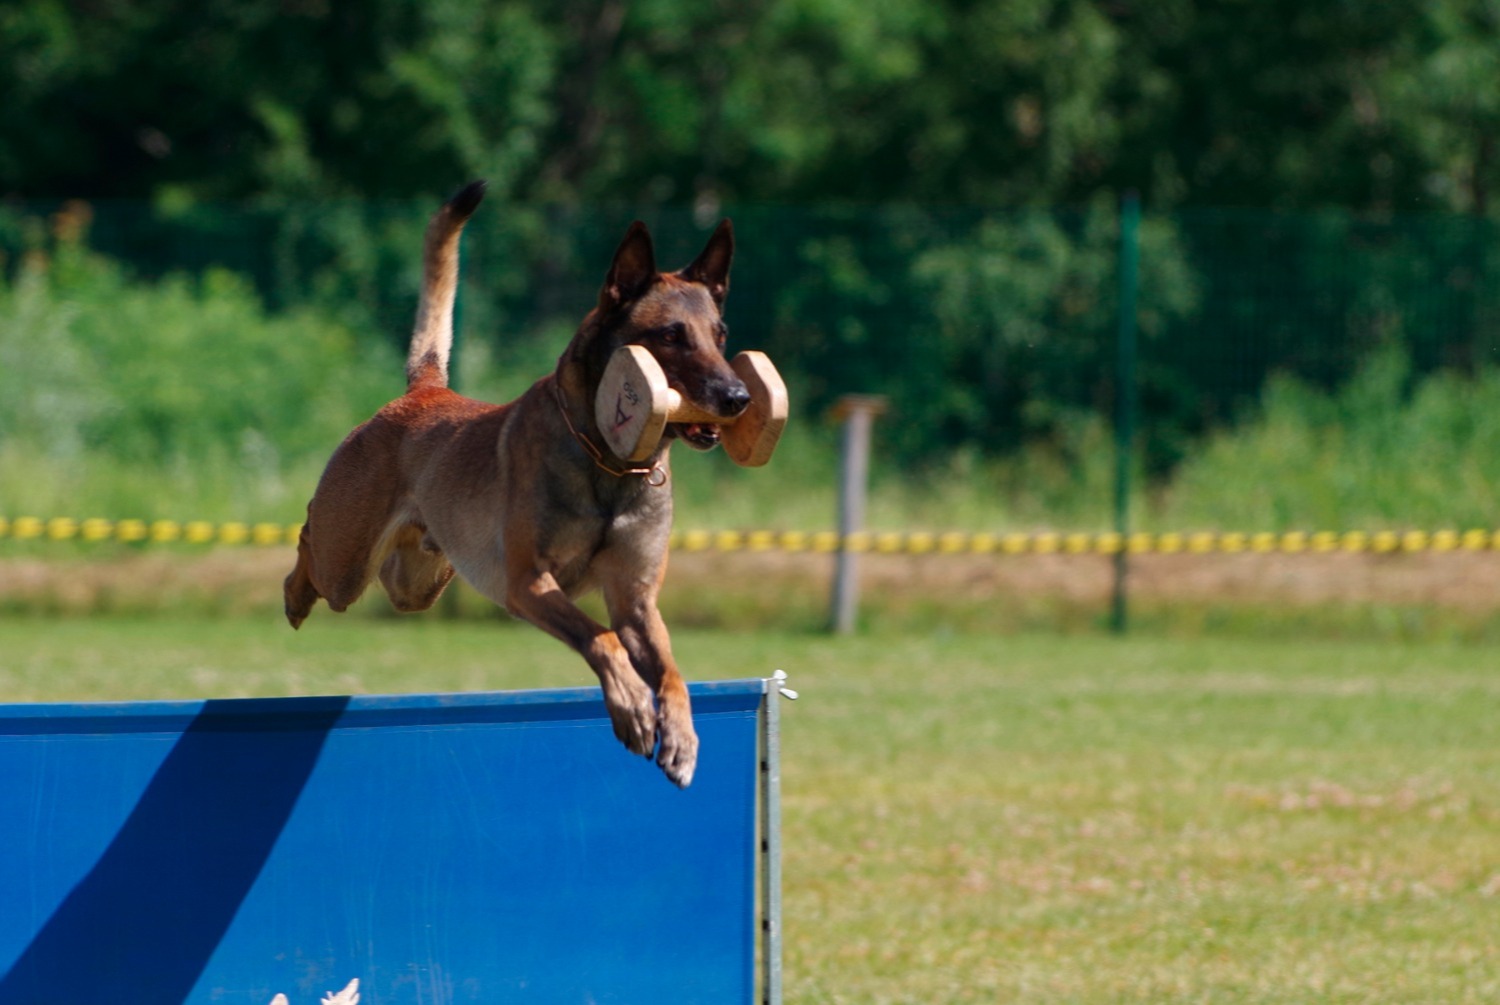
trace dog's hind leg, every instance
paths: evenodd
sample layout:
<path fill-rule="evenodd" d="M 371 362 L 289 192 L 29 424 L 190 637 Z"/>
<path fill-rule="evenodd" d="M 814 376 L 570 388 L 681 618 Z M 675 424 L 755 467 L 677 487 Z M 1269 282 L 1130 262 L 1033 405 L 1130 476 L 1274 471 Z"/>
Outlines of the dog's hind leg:
<path fill-rule="evenodd" d="M 300 533 L 297 564 L 285 584 L 287 618 L 297 628 L 320 595 L 334 612 L 342 612 L 361 597 L 390 546 L 389 537 L 401 503 L 390 424 L 379 415 L 349 435 L 331 458 L 308 505 L 307 518 Z"/>
<path fill-rule="evenodd" d="M 297 560 L 293 570 L 284 580 L 284 601 L 286 617 L 293 628 L 299 628 L 320 596 L 310 577 L 309 566 L 311 559 L 307 525 L 304 523 L 299 535 Z"/>
<path fill-rule="evenodd" d="M 355 528 L 341 527 L 341 533 L 321 533 L 315 541 L 312 531 L 313 521 L 311 515 L 300 533 L 297 563 L 284 582 L 285 613 L 292 628 L 299 628 L 320 596 L 334 612 L 343 612 L 362 595 L 370 580 L 372 545 L 365 542 Z M 368 537 L 376 537 L 373 530 Z"/>
<path fill-rule="evenodd" d="M 408 524 L 396 530 L 391 539 L 392 550 L 381 564 L 379 578 L 392 604 L 399 612 L 425 611 L 434 604 L 454 575 L 454 568 L 428 536 L 425 528 L 415 524 Z"/>

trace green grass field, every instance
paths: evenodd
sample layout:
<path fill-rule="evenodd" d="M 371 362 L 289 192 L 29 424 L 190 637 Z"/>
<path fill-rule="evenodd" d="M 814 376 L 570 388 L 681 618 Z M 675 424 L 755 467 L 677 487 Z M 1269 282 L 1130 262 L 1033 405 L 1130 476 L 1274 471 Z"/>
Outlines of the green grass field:
<path fill-rule="evenodd" d="M 759 676 L 783 667 L 804 697 L 784 713 L 786 1000 L 801 1003 L 1186 1002 L 1493 1002 L 1500 994 L 1500 650 L 1492 647 L 1241 640 L 970 635 L 836 639 L 810 634 L 680 632 L 674 644 L 690 678 Z M 565 686 L 591 682 L 579 659 L 527 627 L 475 621 L 339 619 L 320 611 L 299 634 L 271 620 L 9 619 L 0 623 L 0 700 L 19 701 Z"/>

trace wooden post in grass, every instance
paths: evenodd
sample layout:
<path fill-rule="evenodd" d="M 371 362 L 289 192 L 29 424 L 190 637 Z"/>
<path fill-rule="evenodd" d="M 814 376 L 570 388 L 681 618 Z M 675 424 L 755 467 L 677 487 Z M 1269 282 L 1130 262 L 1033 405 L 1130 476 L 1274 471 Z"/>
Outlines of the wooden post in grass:
<path fill-rule="evenodd" d="M 833 592 L 831 622 L 833 630 L 840 634 L 852 633 L 856 625 L 858 600 L 858 553 L 849 546 L 850 536 L 862 530 L 865 516 L 871 434 L 875 417 L 886 411 L 887 400 L 880 396 L 851 394 L 842 397 L 834 404 L 833 418 L 844 423 L 841 447 L 839 493 L 839 542 Z"/>

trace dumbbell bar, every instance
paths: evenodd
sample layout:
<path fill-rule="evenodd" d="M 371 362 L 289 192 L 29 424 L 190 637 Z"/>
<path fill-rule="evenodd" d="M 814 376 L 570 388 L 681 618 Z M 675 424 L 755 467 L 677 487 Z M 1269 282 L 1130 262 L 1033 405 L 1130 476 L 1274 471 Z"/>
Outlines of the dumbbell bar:
<path fill-rule="evenodd" d="M 645 347 L 629 345 L 614 351 L 596 392 L 596 423 L 612 453 L 626 461 L 642 461 L 654 452 L 668 422 L 714 424 L 721 428 L 721 443 L 733 461 L 742 466 L 760 466 L 768 462 L 788 418 L 788 397 L 783 380 L 764 352 L 742 351 L 729 364 L 748 389 L 752 399 L 746 411 L 732 420 L 717 416 L 684 402 L 679 392 L 669 387 L 660 365 Z"/>

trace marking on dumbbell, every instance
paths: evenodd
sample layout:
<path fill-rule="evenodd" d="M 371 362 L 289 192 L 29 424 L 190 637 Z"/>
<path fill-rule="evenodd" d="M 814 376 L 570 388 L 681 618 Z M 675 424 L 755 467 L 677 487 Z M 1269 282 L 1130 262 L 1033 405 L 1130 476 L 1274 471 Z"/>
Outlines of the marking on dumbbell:
<path fill-rule="evenodd" d="M 632 405 L 639 407 L 641 401 L 639 393 L 632 382 L 627 380 L 623 383 L 617 396 L 615 408 L 615 419 L 613 430 L 618 431 L 634 419 L 634 412 L 627 413 L 623 402 L 627 401 Z"/>
<path fill-rule="evenodd" d="M 623 402 L 624 394 L 621 397 L 617 398 L 615 411 L 616 416 L 613 429 L 618 430 L 630 422 L 634 418 L 633 414 L 628 414 L 624 411 Z"/>

